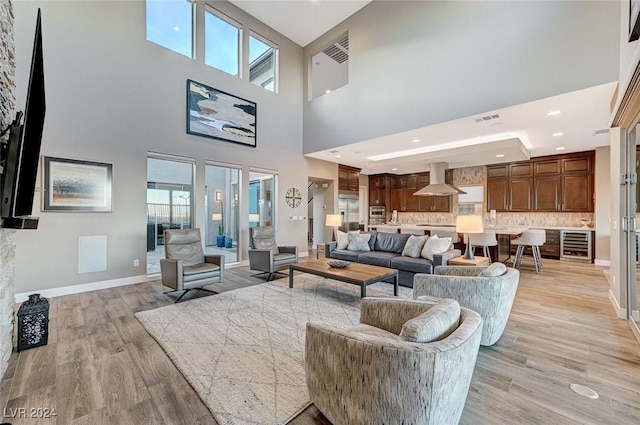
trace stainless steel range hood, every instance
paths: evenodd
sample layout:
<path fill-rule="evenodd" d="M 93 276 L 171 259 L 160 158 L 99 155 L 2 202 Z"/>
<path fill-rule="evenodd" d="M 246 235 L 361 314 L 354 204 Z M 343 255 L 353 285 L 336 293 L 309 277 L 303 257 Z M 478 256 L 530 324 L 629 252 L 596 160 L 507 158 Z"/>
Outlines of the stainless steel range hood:
<path fill-rule="evenodd" d="M 461 194 L 465 194 L 467 193 L 451 185 L 445 183 L 445 172 L 448 167 L 448 163 L 444 162 L 431 163 L 430 170 L 430 184 L 417 191 L 413 195 L 447 196 Z"/>

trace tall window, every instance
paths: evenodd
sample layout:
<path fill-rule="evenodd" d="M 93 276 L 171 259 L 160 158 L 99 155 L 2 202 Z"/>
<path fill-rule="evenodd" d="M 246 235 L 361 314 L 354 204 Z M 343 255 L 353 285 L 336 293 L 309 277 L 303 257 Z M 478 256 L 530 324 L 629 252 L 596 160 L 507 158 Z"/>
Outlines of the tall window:
<path fill-rule="evenodd" d="M 194 4 L 186 0 L 146 0 L 146 22 L 147 40 L 155 43 L 191 58 L 193 57 L 193 28 Z"/>
<path fill-rule="evenodd" d="M 211 66 L 235 76 L 239 76 L 240 41 L 241 39 L 241 25 L 238 23 L 211 8 L 207 7 L 205 14 L 205 64 Z"/>
<path fill-rule="evenodd" d="M 256 34 L 251 34 L 249 38 L 249 65 L 250 81 L 255 84 L 259 85 L 272 92 L 277 92 L 276 87 L 278 51 L 277 46 Z"/>
<path fill-rule="evenodd" d="M 275 222 L 275 214 L 273 200 L 275 197 L 276 175 L 255 171 L 250 171 L 249 176 L 249 216 L 250 228 L 254 225 L 267 226 L 273 226 Z"/>

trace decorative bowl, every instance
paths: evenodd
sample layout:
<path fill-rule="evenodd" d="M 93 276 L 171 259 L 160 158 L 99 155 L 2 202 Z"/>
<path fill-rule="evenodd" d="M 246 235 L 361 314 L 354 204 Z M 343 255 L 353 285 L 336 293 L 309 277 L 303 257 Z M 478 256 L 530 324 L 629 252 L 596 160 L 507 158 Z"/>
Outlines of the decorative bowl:
<path fill-rule="evenodd" d="M 346 261 L 329 261 L 327 264 L 332 268 L 340 269 L 348 267 L 350 264 L 350 262 Z"/>

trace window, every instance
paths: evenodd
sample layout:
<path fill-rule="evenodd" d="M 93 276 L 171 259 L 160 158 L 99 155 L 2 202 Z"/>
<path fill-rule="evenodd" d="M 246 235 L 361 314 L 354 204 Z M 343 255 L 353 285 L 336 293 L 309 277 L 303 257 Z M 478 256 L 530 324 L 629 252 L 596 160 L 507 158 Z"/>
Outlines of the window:
<path fill-rule="evenodd" d="M 275 217 L 274 206 L 272 202 L 275 196 L 276 175 L 257 171 L 250 171 L 249 176 L 249 205 L 250 223 L 257 223 L 261 226 L 273 226 L 275 222 Z"/>
<path fill-rule="evenodd" d="M 349 46 L 349 37 L 347 32 L 321 51 L 311 57 L 311 99 L 321 96 L 348 84 Z"/>
<path fill-rule="evenodd" d="M 225 256 L 225 264 L 235 263 L 239 261 L 238 239 L 240 232 L 239 210 L 240 204 L 239 194 L 240 178 L 240 169 L 207 164 L 205 174 L 205 191 L 206 195 L 205 208 L 205 243 L 206 247 L 205 252 L 209 254 L 220 254 Z"/>
<path fill-rule="evenodd" d="M 249 38 L 249 65 L 250 81 L 255 84 L 261 86 L 269 91 L 276 92 L 277 62 L 277 57 L 278 48 L 270 42 L 256 34 L 251 34 Z"/>
<path fill-rule="evenodd" d="M 146 20 L 147 40 L 155 43 L 191 58 L 193 57 L 193 24 L 194 4 L 186 0 L 146 0 Z"/>
<path fill-rule="evenodd" d="M 205 64 L 235 76 L 240 76 L 239 71 L 240 43 L 241 37 L 241 25 L 211 8 L 207 7 L 205 14 Z"/>

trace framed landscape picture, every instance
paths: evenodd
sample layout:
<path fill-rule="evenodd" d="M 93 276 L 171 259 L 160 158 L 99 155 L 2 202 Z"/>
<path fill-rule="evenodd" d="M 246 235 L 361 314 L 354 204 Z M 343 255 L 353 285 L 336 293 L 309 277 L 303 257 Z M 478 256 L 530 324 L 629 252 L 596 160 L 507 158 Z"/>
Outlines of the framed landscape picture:
<path fill-rule="evenodd" d="M 51 157 L 44 157 L 43 211 L 73 211 L 96 212 L 112 212 L 112 164 Z"/>
<path fill-rule="evenodd" d="M 255 147 L 257 143 L 257 107 L 256 103 L 230 94 L 191 80 L 187 80 L 187 133 Z"/>

